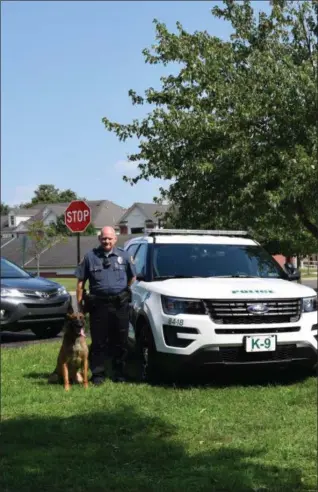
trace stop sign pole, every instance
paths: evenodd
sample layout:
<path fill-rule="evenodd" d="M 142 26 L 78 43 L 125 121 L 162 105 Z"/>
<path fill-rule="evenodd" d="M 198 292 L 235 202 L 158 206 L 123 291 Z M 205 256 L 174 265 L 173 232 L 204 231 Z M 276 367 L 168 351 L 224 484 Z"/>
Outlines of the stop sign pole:
<path fill-rule="evenodd" d="M 71 232 L 77 234 L 77 264 L 79 264 L 81 256 L 80 253 L 80 233 L 85 231 L 91 222 L 91 212 L 90 208 L 85 201 L 81 200 L 73 200 L 68 206 L 65 212 L 64 218 L 65 224 Z"/>

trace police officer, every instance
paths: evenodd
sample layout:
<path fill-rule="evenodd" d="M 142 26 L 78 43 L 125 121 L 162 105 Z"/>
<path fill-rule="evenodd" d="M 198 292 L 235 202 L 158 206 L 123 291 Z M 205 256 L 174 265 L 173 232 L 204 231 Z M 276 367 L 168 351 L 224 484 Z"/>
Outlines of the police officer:
<path fill-rule="evenodd" d="M 130 286 L 135 280 L 135 268 L 129 255 L 124 251 L 116 247 L 117 238 L 114 228 L 106 226 L 101 231 L 99 236 L 100 246 L 88 252 L 76 270 L 77 284 L 77 299 L 79 310 L 83 311 L 83 304 L 90 315 L 90 328 L 92 343 L 90 349 L 89 360 L 92 377 L 91 381 L 98 386 L 105 381 L 105 363 L 106 353 L 111 352 L 113 376 L 114 381 L 124 381 L 124 367 L 127 354 L 129 319 Z M 89 282 L 89 296 L 83 297 L 86 280 Z"/>

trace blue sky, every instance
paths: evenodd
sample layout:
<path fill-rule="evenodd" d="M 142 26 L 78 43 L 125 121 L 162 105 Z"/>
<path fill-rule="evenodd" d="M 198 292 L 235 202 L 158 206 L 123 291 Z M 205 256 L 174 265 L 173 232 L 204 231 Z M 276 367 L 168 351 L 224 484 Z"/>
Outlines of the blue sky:
<path fill-rule="evenodd" d="M 121 179 L 123 174 L 136 175 L 126 160 L 127 153 L 137 150 L 136 142 L 120 143 L 115 136 L 107 132 L 101 122 L 103 116 L 122 123 L 144 115 L 147 108 L 132 106 L 128 94 L 130 87 L 140 93 L 150 86 L 159 87 L 159 77 L 165 73 L 163 67 L 146 65 L 141 50 L 154 44 L 154 17 L 166 23 L 169 29 L 175 29 L 175 22 L 180 21 L 188 31 L 205 30 L 224 39 L 230 35 L 229 25 L 211 16 L 210 10 L 217 2 L 129 1 L 106 2 L 80 1 L 44 1 L 24 2 L 2 1 L 1 6 L 1 201 L 12 205 L 29 200 L 38 184 L 53 184 L 60 189 L 70 188 L 88 199 L 108 199 L 126 208 L 136 201 L 151 202 L 158 193 L 159 181 L 144 182 L 132 187 Z"/>

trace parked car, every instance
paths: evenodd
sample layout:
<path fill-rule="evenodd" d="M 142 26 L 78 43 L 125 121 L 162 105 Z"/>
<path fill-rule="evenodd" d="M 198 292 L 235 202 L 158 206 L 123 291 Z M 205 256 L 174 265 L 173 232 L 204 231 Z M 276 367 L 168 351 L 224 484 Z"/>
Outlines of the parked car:
<path fill-rule="evenodd" d="M 136 347 L 144 368 L 145 377 L 150 379 L 170 370 L 174 372 L 183 365 L 248 366 L 280 366 L 295 363 L 313 367 L 317 364 L 317 294 L 312 288 L 296 283 L 301 274 L 288 262 L 283 268 L 254 240 L 241 231 L 152 230 L 126 243 L 124 248 L 133 258 L 138 278 L 131 287 L 132 295 L 129 336 L 131 341 Z"/>
<path fill-rule="evenodd" d="M 67 312 L 71 303 L 71 296 L 63 286 L 57 283 L 41 277 L 35 277 L 17 265 L 1 256 L 1 295 L 0 328 L 3 331 L 19 331 L 28 329 L 32 330 L 34 334 L 41 338 L 55 337 L 62 330 Z"/>

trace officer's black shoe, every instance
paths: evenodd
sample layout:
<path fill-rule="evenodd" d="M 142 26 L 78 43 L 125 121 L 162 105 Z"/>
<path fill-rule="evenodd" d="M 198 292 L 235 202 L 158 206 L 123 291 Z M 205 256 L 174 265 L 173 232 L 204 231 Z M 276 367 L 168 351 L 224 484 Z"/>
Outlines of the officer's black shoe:
<path fill-rule="evenodd" d="M 112 381 L 115 382 L 126 382 L 125 371 L 124 372 L 125 367 L 125 363 L 123 361 L 113 360 L 112 363 Z"/>
<path fill-rule="evenodd" d="M 105 381 L 105 378 L 101 376 L 93 376 L 91 379 L 92 384 L 96 386 L 102 385 Z"/>

